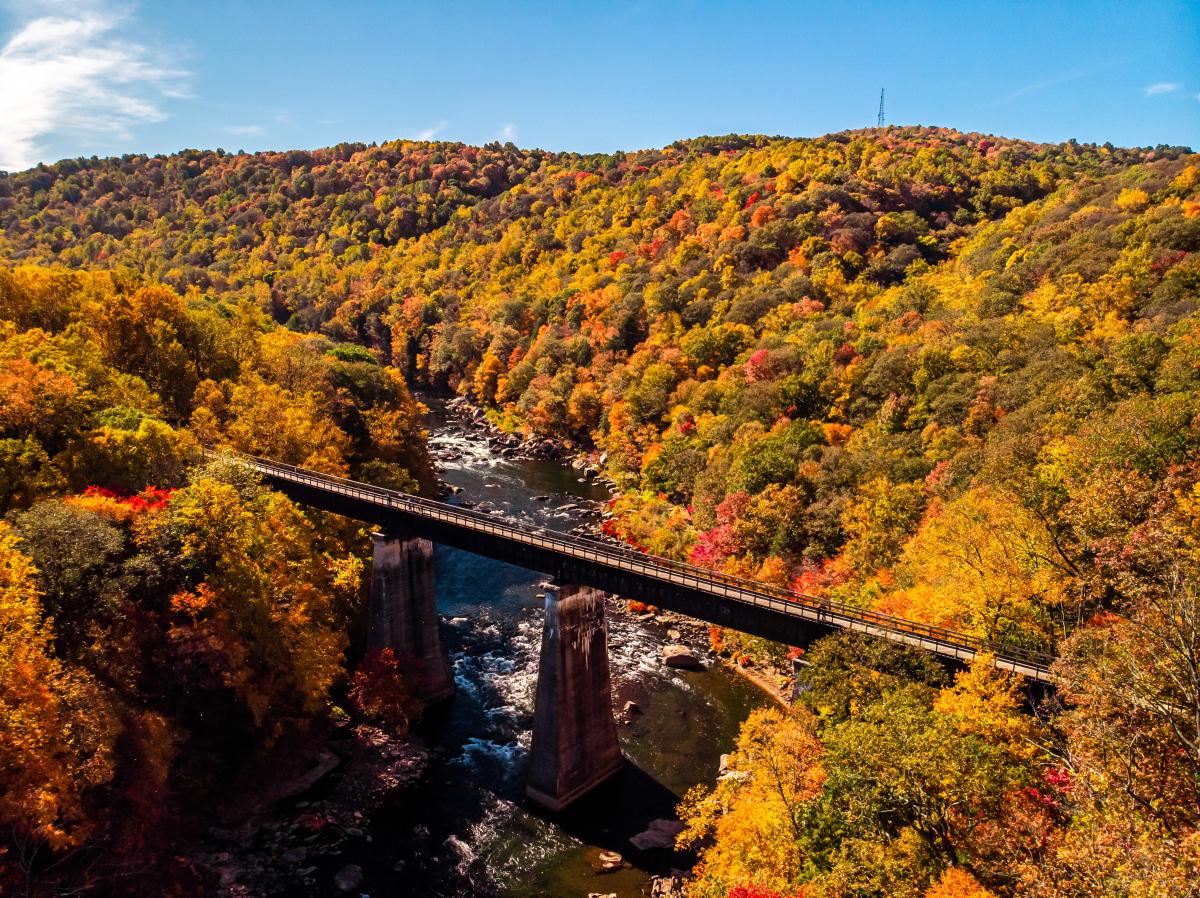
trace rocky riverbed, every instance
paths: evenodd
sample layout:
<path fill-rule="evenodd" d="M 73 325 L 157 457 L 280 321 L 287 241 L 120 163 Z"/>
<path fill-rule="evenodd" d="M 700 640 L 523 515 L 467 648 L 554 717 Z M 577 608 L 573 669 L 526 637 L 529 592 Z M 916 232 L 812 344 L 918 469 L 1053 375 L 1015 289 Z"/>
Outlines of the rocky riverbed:
<path fill-rule="evenodd" d="M 705 700 L 705 690 L 732 687 L 749 701 L 736 712 L 738 724 L 750 705 L 763 703 L 762 694 L 729 679 L 731 671 L 751 679 L 755 686 L 781 702 L 784 694 L 767 672 L 743 670 L 712 652 L 708 624 L 683 616 L 613 597 L 609 602 L 610 652 L 613 661 L 614 705 L 627 757 L 639 763 L 644 749 L 660 753 L 654 760 L 661 764 L 676 756 L 681 735 L 671 713 L 656 713 L 659 702 L 651 700 L 649 709 L 638 703 L 650 677 L 657 697 L 681 695 Z M 513 462 L 568 464 L 588 496 L 583 499 L 560 495 L 534 494 L 533 501 L 549 503 L 543 508 L 582 515 L 579 524 L 552 527 L 606 541 L 599 528 L 607 498 L 615 493 L 615 485 L 602 473 L 603 456 L 564 442 L 525 440 L 494 428 L 481 410 L 460 398 L 447 401 L 443 412 L 445 424 L 430 443 L 442 467 L 471 460 L 459 441 L 466 440 L 476 446 L 486 445 L 492 455 Z M 680 894 L 685 879 L 689 858 L 673 851 L 674 839 L 682 827 L 675 818 L 673 801 L 663 807 L 664 816 L 647 819 L 641 831 L 630 833 L 624 845 L 634 857 L 645 853 L 660 858 L 653 866 L 664 871 L 663 857 L 669 855 L 673 861 L 664 873 L 643 880 L 636 891 L 545 892 L 549 895 Z M 705 769 L 699 770 L 694 758 L 672 764 L 687 782 L 673 793 L 676 800 L 693 782 L 717 778 L 720 753 L 731 749 L 737 724 L 730 726 Z M 593 852 L 592 868 L 607 873 L 630 866 L 618 852 L 608 856 L 624 860 L 624 865 L 598 863 Z M 502 504 L 486 500 L 475 507 L 500 515 L 510 513 Z M 451 483 L 448 490 L 461 501 L 465 497 Z M 528 516 L 518 513 L 515 519 L 528 522 Z M 665 680 L 671 684 L 667 689 L 658 686 Z M 682 740 L 689 738 L 684 726 Z"/>
<path fill-rule="evenodd" d="M 361 869 L 349 859 L 373 841 L 364 824 L 389 797 L 420 780 L 428 763 L 428 753 L 418 739 L 399 736 L 369 725 L 343 724 L 318 733 L 293 734 L 243 781 L 236 783 L 215 813 L 216 821 L 184 851 L 217 895 L 244 898 L 252 896 L 356 894 L 362 878 Z"/>

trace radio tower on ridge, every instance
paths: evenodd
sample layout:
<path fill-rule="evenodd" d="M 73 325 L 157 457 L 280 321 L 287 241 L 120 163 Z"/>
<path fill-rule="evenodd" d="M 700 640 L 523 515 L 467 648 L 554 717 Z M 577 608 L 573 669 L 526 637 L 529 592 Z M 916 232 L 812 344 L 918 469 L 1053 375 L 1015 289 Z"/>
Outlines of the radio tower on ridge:
<path fill-rule="evenodd" d="M 883 87 L 881 89 L 877 119 L 877 127 L 884 127 L 885 123 L 885 118 L 884 97 L 885 93 Z"/>

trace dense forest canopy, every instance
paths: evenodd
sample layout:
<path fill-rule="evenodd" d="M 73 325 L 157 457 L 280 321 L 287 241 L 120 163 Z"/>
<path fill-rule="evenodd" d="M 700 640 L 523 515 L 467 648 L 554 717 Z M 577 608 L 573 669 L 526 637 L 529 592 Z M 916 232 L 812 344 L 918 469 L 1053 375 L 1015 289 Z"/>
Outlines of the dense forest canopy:
<path fill-rule="evenodd" d="M 1137 471 L 1146 496 L 1119 515 L 1150 509 L 1167 475 L 1187 476 L 1194 414 L 1196 249 L 1200 246 L 1196 158 L 1181 150 L 1035 144 L 929 128 L 889 128 L 800 141 L 738 135 L 682 141 L 658 151 L 592 156 L 414 142 L 247 156 L 215 152 L 63 162 L 0 178 L 1 249 L 14 260 L 131 267 L 187 293 L 254 306 L 297 330 L 368 347 L 414 381 L 456 388 L 493 410 L 500 423 L 603 451 L 606 468 L 631 493 L 619 504 L 618 533 L 647 549 L 1015 642 L 1051 648 L 1076 620 L 1106 603 L 1112 588 L 1090 562 L 1117 522 L 1077 507 L 1117 471 Z M 980 555 L 977 563 L 952 550 L 958 535 Z"/>
<path fill-rule="evenodd" d="M 13 555 L 10 591 L 39 588 L 20 572 L 37 563 L 37 514 L 96 514 L 88 486 L 117 487 L 158 508 L 144 488 L 179 485 L 194 445 L 210 442 L 411 488 L 431 482 L 405 383 L 450 388 L 483 406 L 496 423 L 591 453 L 621 487 L 608 530 L 644 550 L 1058 654 L 1062 704 L 1048 724 L 1027 720 L 1010 685 L 979 667 L 949 684 L 938 670 L 893 672 L 916 661 L 835 640 L 821 650 L 832 679 L 811 684 L 804 712 L 749 722 L 736 755 L 746 775 L 688 799 L 688 837 L 708 846 L 695 895 L 1171 895 L 1195 887 L 1200 816 L 1200 613 L 1200 157 L 1182 149 L 1040 144 L 931 128 L 892 127 L 803 140 L 738 135 L 682 141 L 659 150 L 589 156 L 418 141 L 251 155 L 210 152 L 67 161 L 0 178 L 0 297 L 0 503 L 15 512 L 0 544 Z M 195 477 L 157 515 L 205 497 Z M 198 583 L 183 580 L 191 597 L 178 611 L 210 606 Z M 87 775 L 102 778 L 112 761 L 92 746 Z M 74 623 L 56 609 L 53 637 L 61 642 Z M 748 868 L 748 846 L 770 847 Z M 958 780 L 924 777 L 944 765 Z M 59 602 L 47 583 L 38 602 Z"/>
<path fill-rule="evenodd" d="M 107 858 L 80 881 L 130 895 L 193 880 L 187 865 L 169 851 L 190 802 L 211 800 L 213 789 L 288 732 L 328 717 L 334 687 L 344 682 L 349 638 L 360 622 L 367 541 L 358 528 L 301 508 L 262 487 L 227 455 L 205 458 L 205 446 L 271 455 L 333 473 L 350 474 L 412 490 L 432 488 L 433 471 L 423 443 L 422 414 L 399 373 L 360 348 L 275 327 L 253 304 L 209 302 L 192 291 L 186 297 L 130 271 L 85 272 L 26 266 L 0 270 L 0 712 L 0 892 L 17 894 L 23 876 L 87 847 L 104 847 Z"/>

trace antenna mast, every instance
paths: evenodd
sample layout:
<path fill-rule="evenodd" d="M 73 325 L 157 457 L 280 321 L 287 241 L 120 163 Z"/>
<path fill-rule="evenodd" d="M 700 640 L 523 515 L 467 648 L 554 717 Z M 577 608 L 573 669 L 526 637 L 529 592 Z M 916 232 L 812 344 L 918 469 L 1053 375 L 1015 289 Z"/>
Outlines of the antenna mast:
<path fill-rule="evenodd" d="M 881 89 L 877 119 L 877 127 L 884 127 L 885 121 L 885 113 L 884 100 L 885 92 L 883 88 Z"/>

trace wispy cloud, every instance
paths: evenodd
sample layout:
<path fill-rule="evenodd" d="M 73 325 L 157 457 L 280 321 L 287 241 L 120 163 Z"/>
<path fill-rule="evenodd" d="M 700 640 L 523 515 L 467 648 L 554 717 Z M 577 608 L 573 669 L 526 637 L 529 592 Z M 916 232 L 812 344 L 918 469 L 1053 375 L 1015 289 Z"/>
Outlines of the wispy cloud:
<path fill-rule="evenodd" d="M 449 122 L 445 120 L 439 120 L 428 127 L 422 130 L 417 133 L 417 139 L 426 141 L 432 140 L 448 126 Z"/>
<path fill-rule="evenodd" d="M 1027 83 L 1001 97 L 989 105 L 993 107 L 1011 103 L 1025 96 L 1036 93 L 1089 76 L 1091 72 L 1087 70 L 1077 70 L 1051 76 Z"/>
<path fill-rule="evenodd" d="M 232 135 L 239 136 L 260 136 L 265 134 L 265 129 L 262 125 L 249 124 L 245 125 L 232 125 L 225 128 L 226 132 Z"/>
<path fill-rule="evenodd" d="M 507 123 L 502 126 L 497 135 L 498 139 L 506 141 L 512 141 L 516 139 L 517 131 L 515 124 L 511 123 Z"/>
<path fill-rule="evenodd" d="M 1175 92 L 1182 86 L 1178 83 L 1174 82 L 1156 82 L 1145 87 L 1144 92 L 1146 96 L 1152 96 Z"/>
<path fill-rule="evenodd" d="M 43 158 L 42 141 L 51 136 L 129 136 L 132 125 L 163 120 L 162 99 L 186 96 L 186 72 L 160 65 L 147 48 L 117 34 L 125 13 L 102 3 L 83 3 L 75 7 L 55 2 L 25 4 L 20 8 L 26 17 L 0 50 L 0 169 L 17 170 L 32 166 Z"/>

